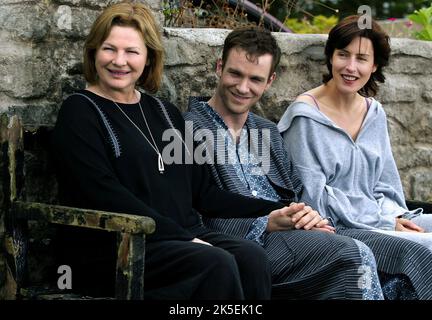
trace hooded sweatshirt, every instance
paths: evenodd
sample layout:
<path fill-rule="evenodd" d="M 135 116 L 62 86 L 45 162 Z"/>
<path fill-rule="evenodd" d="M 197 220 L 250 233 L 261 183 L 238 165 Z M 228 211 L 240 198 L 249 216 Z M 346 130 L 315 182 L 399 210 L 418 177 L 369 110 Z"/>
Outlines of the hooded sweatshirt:
<path fill-rule="evenodd" d="M 303 102 L 295 102 L 289 106 L 278 124 L 278 128 L 284 139 L 286 147 L 290 150 L 289 154 L 304 185 L 302 200 L 308 203 L 323 216 L 331 218 L 335 226 L 349 228 L 395 230 L 395 218 L 402 215 L 419 215 L 423 209 L 419 209 L 410 212 L 406 207 L 400 177 L 392 154 L 385 112 L 379 102 L 373 99 L 355 142 L 348 133 L 338 126 L 316 107 Z"/>

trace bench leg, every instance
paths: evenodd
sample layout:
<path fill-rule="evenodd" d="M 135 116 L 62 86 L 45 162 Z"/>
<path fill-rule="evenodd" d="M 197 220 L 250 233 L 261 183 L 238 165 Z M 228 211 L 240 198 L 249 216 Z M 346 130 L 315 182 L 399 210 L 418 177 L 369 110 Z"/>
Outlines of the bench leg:
<path fill-rule="evenodd" d="M 142 300 L 144 297 L 144 274 L 145 252 L 145 234 L 134 234 L 122 233 L 119 240 L 118 247 L 117 265 L 116 284 L 116 299 L 123 300 Z"/>

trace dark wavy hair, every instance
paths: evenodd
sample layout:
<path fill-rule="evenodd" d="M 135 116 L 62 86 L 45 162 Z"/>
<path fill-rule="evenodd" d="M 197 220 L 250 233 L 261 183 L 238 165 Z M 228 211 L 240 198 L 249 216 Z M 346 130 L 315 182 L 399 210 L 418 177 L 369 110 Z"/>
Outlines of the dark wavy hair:
<path fill-rule="evenodd" d="M 280 62 L 281 52 L 276 40 L 272 35 L 270 31 L 257 27 L 242 27 L 244 28 L 239 28 L 229 33 L 225 40 L 222 55 L 222 68 L 224 67 L 229 53 L 232 48 L 240 48 L 246 52 L 246 57 L 250 60 L 263 55 L 268 54 L 272 55 L 272 63 L 269 76 L 274 72 Z"/>
<path fill-rule="evenodd" d="M 323 76 L 323 82 L 326 83 L 333 78 L 331 60 L 335 49 L 342 49 L 346 47 L 357 37 L 363 37 L 371 40 L 374 50 L 374 63 L 377 67 L 377 70 L 373 73 L 364 87 L 359 90 L 359 94 L 363 96 L 375 96 L 378 91 L 378 82 L 385 83 L 385 77 L 382 68 L 388 65 L 391 51 L 390 44 L 390 38 L 381 28 L 376 22 L 372 20 L 372 28 L 359 29 L 359 21 L 361 21 L 362 17 L 358 15 L 352 15 L 341 20 L 336 26 L 332 28 L 328 36 L 325 48 L 326 63 L 329 73 Z"/>

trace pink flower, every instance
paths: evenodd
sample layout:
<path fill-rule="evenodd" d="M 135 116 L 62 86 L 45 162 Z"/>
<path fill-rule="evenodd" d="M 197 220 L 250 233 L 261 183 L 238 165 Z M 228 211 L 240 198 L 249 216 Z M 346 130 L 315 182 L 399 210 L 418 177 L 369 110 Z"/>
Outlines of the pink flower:
<path fill-rule="evenodd" d="M 412 21 L 408 21 L 406 22 L 405 23 L 406 27 L 411 28 L 413 26 L 413 22 Z"/>
<path fill-rule="evenodd" d="M 393 22 L 396 21 L 396 18 L 392 17 L 393 18 L 388 18 L 386 19 Z"/>

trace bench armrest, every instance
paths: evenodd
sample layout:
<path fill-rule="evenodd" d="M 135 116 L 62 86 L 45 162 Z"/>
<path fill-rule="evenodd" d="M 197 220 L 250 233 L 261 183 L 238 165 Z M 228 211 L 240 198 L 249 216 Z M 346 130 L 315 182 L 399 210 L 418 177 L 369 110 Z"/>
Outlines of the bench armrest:
<path fill-rule="evenodd" d="M 42 221 L 50 223 L 103 230 L 120 232 L 117 247 L 117 254 L 115 295 L 116 299 L 138 299 L 140 300 L 144 298 L 144 277 L 145 255 L 145 243 L 146 235 L 153 233 L 155 229 L 155 221 L 149 217 L 93 210 L 33 202 L 17 201 L 11 202 L 11 213 L 14 218 L 27 221 L 30 220 Z"/>
<path fill-rule="evenodd" d="M 56 224 L 75 226 L 88 228 L 99 229 L 109 231 L 124 232 L 132 234 L 136 234 L 143 233 L 147 235 L 153 233 L 155 229 L 155 223 L 153 219 L 145 216 L 134 215 L 94 210 L 55 205 L 33 202 L 13 201 L 12 206 L 13 216 L 25 220 L 38 220 Z"/>

